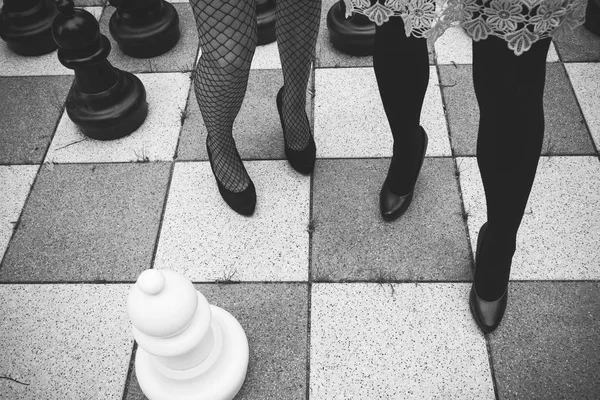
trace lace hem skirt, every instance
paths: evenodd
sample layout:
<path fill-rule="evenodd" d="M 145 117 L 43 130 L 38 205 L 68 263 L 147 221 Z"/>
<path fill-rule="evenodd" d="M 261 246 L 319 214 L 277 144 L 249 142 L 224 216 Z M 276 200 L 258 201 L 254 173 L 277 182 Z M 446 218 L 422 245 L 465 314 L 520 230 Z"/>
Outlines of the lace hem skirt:
<path fill-rule="evenodd" d="M 433 42 L 442 35 L 448 27 L 460 25 L 469 36 L 475 41 L 483 40 L 492 35 L 502 38 L 517 56 L 530 49 L 532 44 L 541 39 L 552 37 L 559 40 L 572 29 L 584 23 L 587 0 L 375 0 L 344 0 L 346 7 L 346 18 L 355 13 L 363 14 L 380 26 L 392 17 L 401 17 L 404 23 L 406 36 L 423 37 Z"/>

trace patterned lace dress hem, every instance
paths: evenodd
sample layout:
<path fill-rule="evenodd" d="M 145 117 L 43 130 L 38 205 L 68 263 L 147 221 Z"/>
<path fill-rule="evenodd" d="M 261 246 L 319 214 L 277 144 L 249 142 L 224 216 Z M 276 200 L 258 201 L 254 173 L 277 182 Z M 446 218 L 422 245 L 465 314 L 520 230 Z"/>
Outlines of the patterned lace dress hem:
<path fill-rule="evenodd" d="M 368 0 L 344 0 L 346 8 L 346 17 L 350 17 L 354 12 L 364 15 L 377 24 L 382 25 L 393 17 L 401 17 L 404 23 L 406 36 L 423 37 L 434 43 L 450 26 L 461 26 L 474 41 L 484 40 L 491 35 L 504 39 L 515 54 L 520 55 L 530 49 L 536 41 L 549 37 L 560 40 L 576 27 L 584 23 L 585 17 L 586 0 L 379 0 L 375 2 Z"/>

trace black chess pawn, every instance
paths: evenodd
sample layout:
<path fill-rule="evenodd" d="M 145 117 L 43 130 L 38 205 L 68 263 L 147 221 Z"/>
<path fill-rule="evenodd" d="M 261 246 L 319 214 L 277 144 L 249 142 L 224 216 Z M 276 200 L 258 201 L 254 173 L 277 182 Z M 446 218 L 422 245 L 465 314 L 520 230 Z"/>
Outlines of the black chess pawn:
<path fill-rule="evenodd" d="M 274 42 L 276 39 L 275 25 L 276 17 L 276 7 L 275 0 L 256 0 L 256 12 L 258 36 L 258 45 L 263 45 Z"/>
<path fill-rule="evenodd" d="M 85 136 L 100 140 L 110 140 L 125 136 L 136 130 L 145 120 L 148 109 L 145 89 L 141 81 L 132 74 L 113 67 L 107 60 L 111 48 L 109 40 L 105 36 L 100 34 L 98 23 L 93 15 L 82 9 L 75 9 L 72 0 L 58 0 L 58 7 L 60 14 L 55 18 L 52 28 L 52 34 L 59 47 L 58 54 L 59 61 L 66 67 L 75 71 L 75 81 L 67 96 L 66 109 L 70 118 L 80 129 Z"/>
<path fill-rule="evenodd" d="M 332 45 L 338 50 L 351 55 L 360 56 L 372 55 L 375 38 L 375 23 L 369 20 L 366 16 L 354 13 L 349 19 L 345 17 L 346 8 L 343 0 L 340 0 L 333 5 L 328 12 L 327 17 L 327 24 Z"/>
<path fill-rule="evenodd" d="M 8 47 L 13 51 L 18 54 L 26 56 L 35 56 L 49 53 L 55 50 L 57 46 L 53 39 L 51 31 L 52 22 L 58 11 L 54 0 L 4 0 L 2 8 L 0 12 L 0 37 L 7 42 Z"/>
<path fill-rule="evenodd" d="M 180 36 L 178 13 L 173 5 L 163 0 L 110 0 L 110 4 L 116 8 L 109 22 L 109 31 L 123 53 L 132 57 L 141 58 L 155 57 L 168 51 L 176 45 Z"/>

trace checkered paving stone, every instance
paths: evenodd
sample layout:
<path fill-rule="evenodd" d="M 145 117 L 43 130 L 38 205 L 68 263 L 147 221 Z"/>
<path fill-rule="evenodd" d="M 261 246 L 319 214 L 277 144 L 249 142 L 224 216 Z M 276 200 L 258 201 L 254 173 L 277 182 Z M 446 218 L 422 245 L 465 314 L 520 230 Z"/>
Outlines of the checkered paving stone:
<path fill-rule="evenodd" d="M 148 60 L 134 60 L 122 54 L 112 39 L 111 63 L 141 78 L 148 94 L 149 114 L 141 128 L 126 138 L 105 143 L 85 138 L 67 116 L 63 108 L 74 74 L 59 64 L 55 53 L 26 59 L 13 54 L 0 43 L 0 399 L 143 399 L 132 365 L 136 349 L 125 307 L 128 290 L 144 268 L 170 268 L 186 274 L 210 302 L 231 312 L 245 328 L 251 348 L 248 376 L 236 399 L 415 399 L 434 398 L 495 399 L 600 398 L 600 332 L 600 100 L 600 39 L 581 27 L 567 40 L 553 43 L 548 59 L 545 100 L 547 136 L 536 180 L 518 238 L 506 317 L 496 332 L 483 336 L 468 313 L 467 297 L 472 278 L 474 240 L 485 217 L 484 198 L 474 154 L 478 113 L 471 82 L 471 43 L 460 30 L 450 30 L 430 49 L 431 77 L 421 121 L 430 136 L 430 145 L 411 208 L 398 222 L 384 223 L 378 215 L 378 193 L 391 156 L 391 138 L 376 87 L 371 58 L 346 56 L 329 45 L 325 17 L 334 0 L 324 0 L 316 60 L 309 87 L 307 109 L 318 147 L 316 170 L 311 178 L 296 174 L 286 162 L 274 97 L 283 82 L 276 43 L 259 48 L 255 54 L 246 97 L 233 133 L 257 190 L 258 206 L 253 218 L 242 217 L 227 208 L 220 197 L 206 157 L 204 127 L 189 78 L 199 53 L 192 12 L 186 1 L 174 2 L 181 19 L 182 39 L 170 53 Z M 112 9 L 102 0 L 77 1 L 95 14 L 105 34 Z"/>

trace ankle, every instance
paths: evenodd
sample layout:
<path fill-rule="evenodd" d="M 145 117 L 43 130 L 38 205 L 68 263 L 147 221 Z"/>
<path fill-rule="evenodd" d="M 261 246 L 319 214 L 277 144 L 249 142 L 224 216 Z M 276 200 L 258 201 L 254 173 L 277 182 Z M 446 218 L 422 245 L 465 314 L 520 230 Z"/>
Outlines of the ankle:
<path fill-rule="evenodd" d="M 498 228 L 494 225 L 488 223 L 485 240 L 488 247 L 488 251 L 491 256 L 498 259 L 506 259 L 511 260 L 516 250 L 516 234 L 505 229 Z"/>
<path fill-rule="evenodd" d="M 491 234 L 488 227 L 476 257 L 476 265 L 474 281 L 476 291 L 479 297 L 487 301 L 496 301 L 505 293 L 509 280 L 513 255 L 515 250 L 514 246 L 498 240 Z"/>

